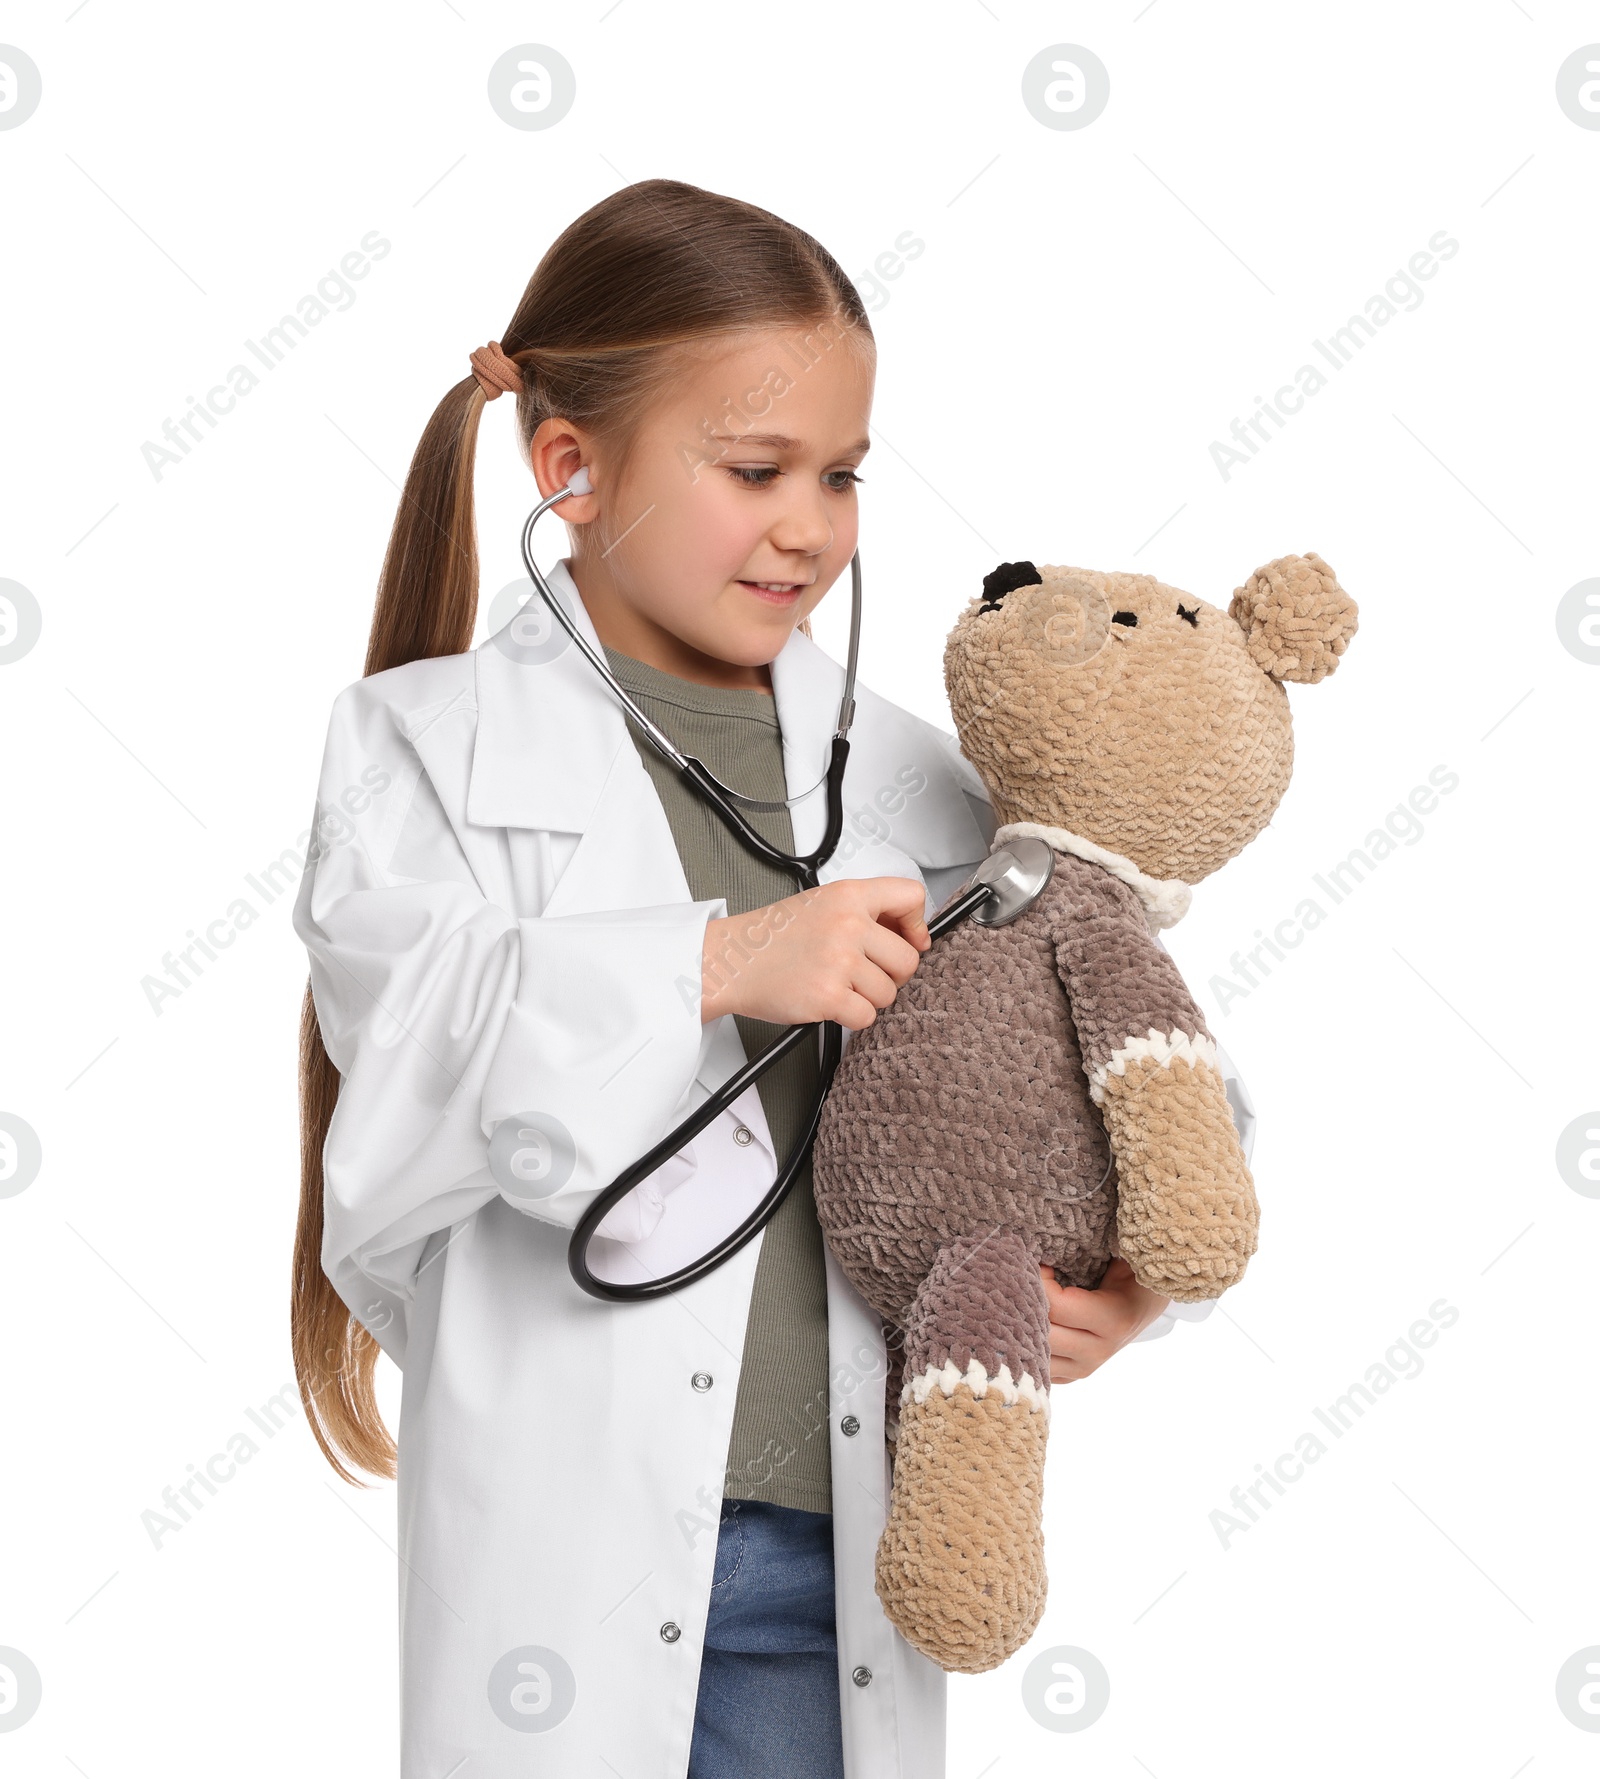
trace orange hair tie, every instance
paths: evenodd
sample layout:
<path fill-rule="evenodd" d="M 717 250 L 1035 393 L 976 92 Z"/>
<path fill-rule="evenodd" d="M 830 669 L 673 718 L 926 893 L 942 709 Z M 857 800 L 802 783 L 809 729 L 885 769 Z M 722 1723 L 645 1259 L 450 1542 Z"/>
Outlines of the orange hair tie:
<path fill-rule="evenodd" d="M 485 400 L 492 401 L 504 393 L 520 394 L 524 387 L 522 373 L 517 363 L 503 352 L 499 342 L 492 341 L 469 354 L 472 371 L 484 394 Z"/>

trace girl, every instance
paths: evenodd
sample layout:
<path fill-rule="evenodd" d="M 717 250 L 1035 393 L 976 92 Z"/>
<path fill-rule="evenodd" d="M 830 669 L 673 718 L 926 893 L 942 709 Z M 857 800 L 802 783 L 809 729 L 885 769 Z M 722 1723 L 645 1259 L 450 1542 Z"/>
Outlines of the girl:
<path fill-rule="evenodd" d="M 764 210 L 659 179 L 620 191 L 572 223 L 541 261 L 502 340 L 480 350 L 431 418 L 410 468 L 383 569 L 365 674 L 334 701 L 296 924 L 312 960 L 302 1031 L 304 1168 L 295 1262 L 294 1347 L 305 1409 L 332 1465 L 398 1478 L 404 1779 L 617 1773 L 710 1779 L 932 1779 L 943 1772 L 944 1674 L 898 1638 L 878 1607 L 871 1572 L 887 1496 L 884 1330 L 823 1248 L 806 1174 L 761 1236 L 693 1287 L 642 1303 L 606 1304 L 579 1292 L 565 1266 L 569 1233 L 595 1194 L 786 1022 L 827 1020 L 860 1030 L 893 1000 L 928 944 L 925 916 L 983 857 L 993 825 L 982 788 L 947 736 L 858 687 L 844 842 L 809 893 L 747 852 L 635 735 L 580 650 L 516 620 L 472 651 L 477 585 L 471 465 L 483 401 L 514 393 L 521 443 L 543 496 L 586 469 L 591 491 L 562 502 L 573 553 L 549 578 L 575 620 L 659 725 L 741 793 L 777 802 L 820 774 L 843 674 L 810 640 L 806 619 L 853 556 L 876 351 L 857 291 L 817 241 Z M 815 1057 L 796 1052 L 677 1157 L 607 1236 L 693 1255 L 704 1216 L 760 1197 L 792 1140 L 815 1078 Z M 1053 1382 L 1084 1376 L 1166 1308 L 1118 1263 L 1097 1292 L 1064 1289 L 1042 1268 L 1052 1307 Z M 816 845 L 824 818 L 820 795 L 751 819 L 788 852 Z M 380 1347 L 404 1370 L 399 1453 L 376 1410 L 372 1376 Z M 506 1166 L 502 1129 L 538 1164 Z"/>

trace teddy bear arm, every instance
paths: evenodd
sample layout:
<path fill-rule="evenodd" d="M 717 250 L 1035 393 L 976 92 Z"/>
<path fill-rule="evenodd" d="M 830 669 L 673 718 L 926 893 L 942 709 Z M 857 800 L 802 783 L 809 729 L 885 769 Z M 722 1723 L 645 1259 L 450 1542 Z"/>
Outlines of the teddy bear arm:
<path fill-rule="evenodd" d="M 1259 1213 L 1252 1180 L 1238 1138 L 1213 1040 L 1174 962 L 1149 932 L 1139 900 L 1128 887 L 1095 866 L 1073 860 L 1078 890 L 1053 930 L 1057 962 L 1077 1031 L 1091 1098 L 1099 1108 L 1118 1174 L 1118 1247 L 1142 1285 L 1172 1299 L 1198 1302 L 1219 1296 L 1241 1276 L 1257 1244 Z"/>
<path fill-rule="evenodd" d="M 1218 1297 L 1242 1276 L 1258 1241 L 1259 1210 L 1249 1169 L 1241 1152 L 1222 1081 L 1214 1062 L 1161 1053 L 1160 1045 L 1137 1039 L 1138 1055 L 1120 1057 L 1121 1070 L 1108 1073 L 1099 1103 L 1118 1175 L 1118 1246 L 1141 1284 L 1169 1298 L 1194 1303 Z"/>

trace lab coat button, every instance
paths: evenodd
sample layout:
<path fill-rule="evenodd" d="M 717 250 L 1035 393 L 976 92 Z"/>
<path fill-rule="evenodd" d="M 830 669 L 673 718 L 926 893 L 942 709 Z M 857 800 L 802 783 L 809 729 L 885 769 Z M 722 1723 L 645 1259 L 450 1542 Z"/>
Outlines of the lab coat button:
<path fill-rule="evenodd" d="M 663 1640 L 669 1643 L 675 1642 L 681 1637 L 681 1629 L 674 1621 L 668 1621 L 660 1627 L 660 1635 Z"/>
<path fill-rule="evenodd" d="M 852 1680 L 859 1687 L 865 1687 L 871 1683 L 872 1675 L 870 1668 L 863 1666 L 857 1666 L 852 1673 Z"/>
<path fill-rule="evenodd" d="M 753 1133 L 746 1127 L 740 1124 L 733 1133 L 733 1140 L 741 1147 L 749 1145 L 753 1140 Z"/>
<path fill-rule="evenodd" d="M 713 1381 L 712 1374 L 704 1371 L 694 1373 L 691 1380 L 692 1386 L 696 1391 L 703 1392 L 711 1388 Z"/>
<path fill-rule="evenodd" d="M 840 1424 L 842 1433 L 847 1436 L 853 1436 L 859 1431 L 860 1423 L 857 1417 L 852 1414 L 844 1417 Z"/>

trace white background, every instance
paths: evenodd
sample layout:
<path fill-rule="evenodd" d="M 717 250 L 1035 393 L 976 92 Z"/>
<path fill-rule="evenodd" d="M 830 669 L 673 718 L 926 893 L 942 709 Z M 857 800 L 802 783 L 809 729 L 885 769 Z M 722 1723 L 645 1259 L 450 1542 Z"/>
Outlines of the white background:
<path fill-rule="evenodd" d="M 1 569 L 43 608 L 41 642 L 0 674 L 6 871 L 0 1106 L 39 1132 L 43 1171 L 0 1207 L 5 1463 L 0 1639 L 38 1664 L 45 1703 L 2 1751 L 18 1776 L 393 1771 L 397 1711 L 392 1490 L 338 1485 L 297 1412 L 268 1440 L 246 1414 L 289 1386 L 288 1263 L 296 1193 L 295 1041 L 306 968 L 285 895 L 158 1016 L 140 984 L 305 835 L 331 699 L 358 674 L 397 486 L 431 408 L 507 320 L 544 247 L 573 216 L 632 178 L 669 174 L 762 203 L 814 232 L 855 275 L 910 229 L 925 250 L 872 292 L 881 373 L 863 496 L 867 682 L 943 722 L 942 636 L 1001 558 L 1145 571 L 1216 604 L 1269 557 L 1316 549 L 1360 603 L 1360 630 L 1335 679 L 1295 690 L 1297 775 L 1272 828 L 1201 890 L 1170 944 L 1257 1100 L 1261 1251 L 1211 1319 L 1131 1349 L 1056 1398 L 1048 1497 L 1049 1611 L 1027 1653 L 950 1689 L 953 1779 L 1442 1772 L 1496 1778 L 1593 1773 L 1600 1746 L 1557 1708 L 1557 1669 L 1600 1638 L 1600 1563 L 1594 1546 L 1596 1201 L 1561 1178 L 1557 1136 L 1596 1106 L 1595 667 L 1561 646 L 1556 603 L 1599 569 L 1594 328 L 1600 140 L 1556 105 L 1557 67 L 1600 34 L 1600 7 L 1549 0 L 1348 0 L 1338 8 L 1149 1 L 694 8 L 632 0 L 512 8 L 474 0 L 257 9 L 59 3 L 0 10 L 0 33 L 43 71 L 38 112 L 0 140 L 6 319 Z M 158 481 L 140 451 L 374 228 L 393 245 L 355 295 Z M 1226 481 L 1208 451 L 1442 228 L 1460 249 L 1322 392 Z M 1441 764 L 1461 782 L 1272 975 L 1223 1011 L 1211 983 Z M 1406 1376 L 1226 1548 L 1211 1520 L 1442 1297 L 1459 1316 Z M 521 573 L 515 536 L 529 496 L 506 401 L 486 411 L 479 462 L 485 599 Z M 553 44 L 576 69 L 577 103 L 554 129 L 515 131 L 486 102 L 490 64 L 526 42 Z M 1087 45 L 1110 69 L 1110 104 L 1088 128 L 1048 130 L 1021 103 L 1022 68 L 1052 43 Z M 1021 1702 L 1027 1661 L 1061 1645 L 1092 1651 L 1111 1677 L 1105 1714 L 1075 1734 L 1041 1727 Z M 158 1549 L 140 1517 L 243 1430 L 260 1450 Z"/>

